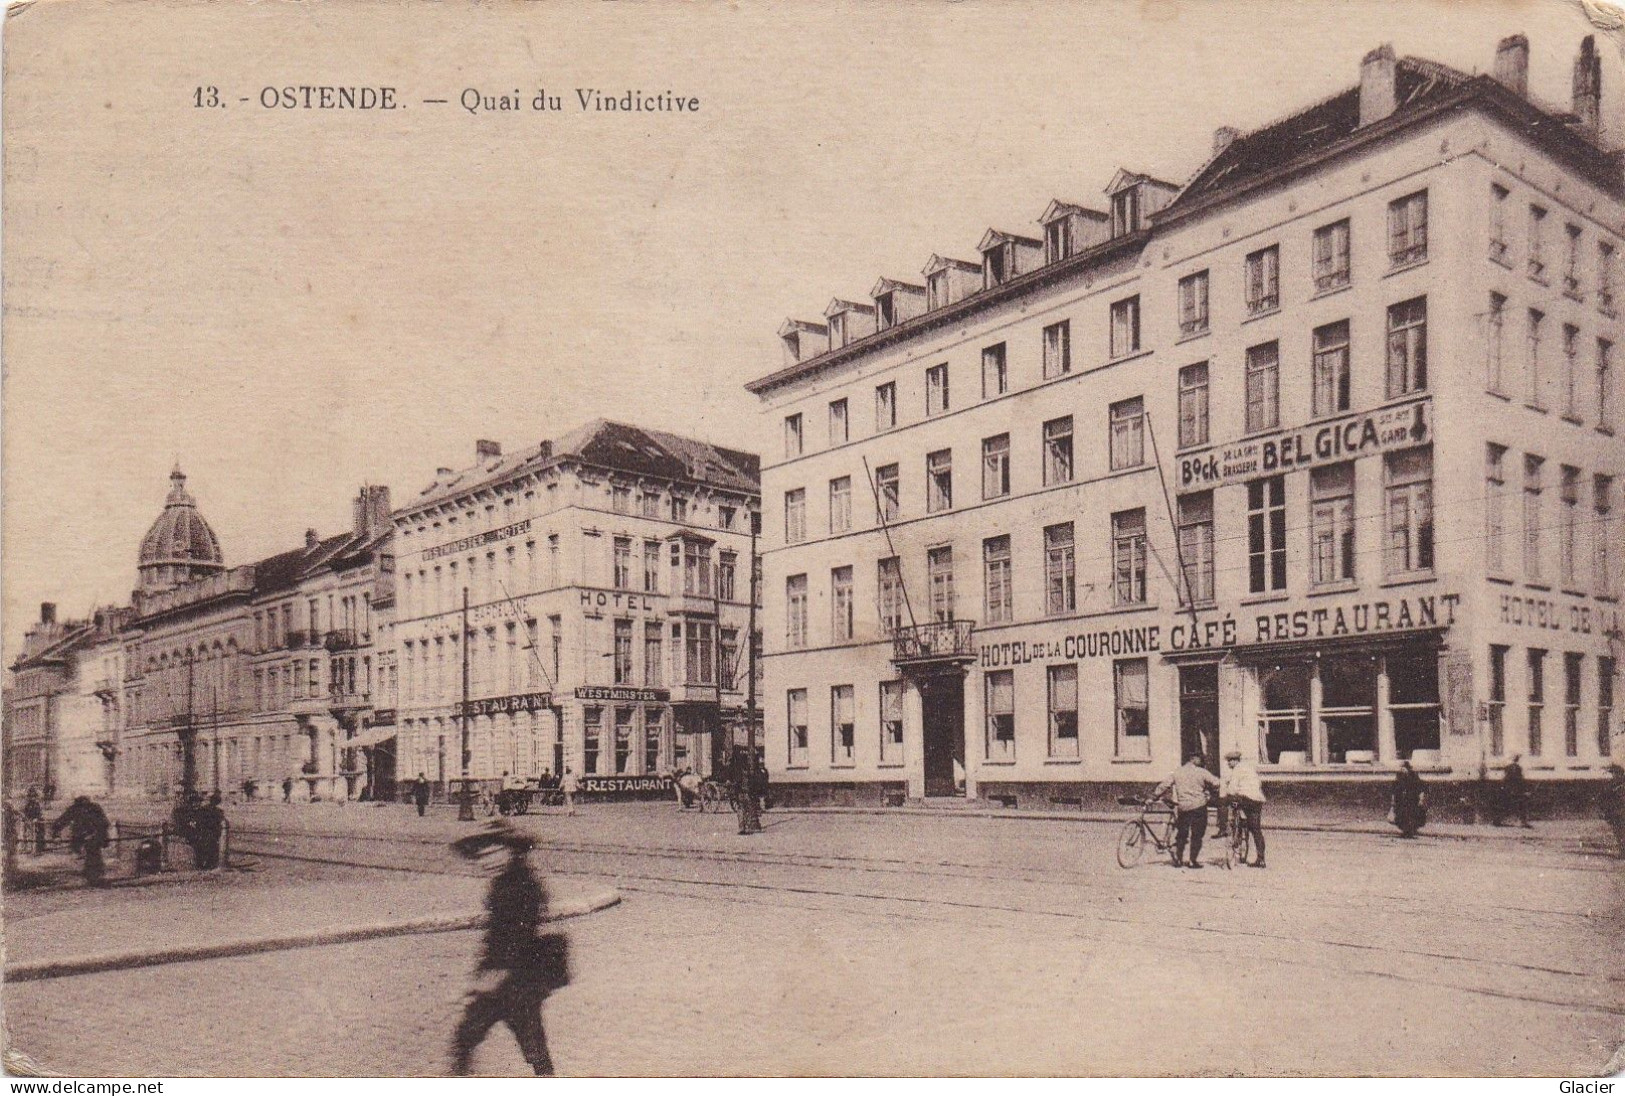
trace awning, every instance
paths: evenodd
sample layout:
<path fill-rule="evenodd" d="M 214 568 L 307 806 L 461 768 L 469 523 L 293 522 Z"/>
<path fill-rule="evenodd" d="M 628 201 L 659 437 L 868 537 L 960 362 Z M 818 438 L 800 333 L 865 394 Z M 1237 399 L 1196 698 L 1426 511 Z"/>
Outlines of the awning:
<path fill-rule="evenodd" d="M 344 740 L 340 745 L 344 748 L 355 748 L 372 747 L 396 737 L 398 728 L 393 725 L 384 725 L 365 728 L 352 737 Z"/>

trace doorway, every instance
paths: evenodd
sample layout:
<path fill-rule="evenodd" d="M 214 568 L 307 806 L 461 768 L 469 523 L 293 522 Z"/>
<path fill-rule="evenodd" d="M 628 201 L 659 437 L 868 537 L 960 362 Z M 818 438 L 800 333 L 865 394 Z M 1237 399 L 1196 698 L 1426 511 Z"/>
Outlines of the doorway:
<path fill-rule="evenodd" d="M 1181 666 L 1179 670 L 1180 707 L 1181 764 L 1193 754 L 1201 754 L 1206 766 L 1215 773 L 1219 771 L 1219 708 L 1217 664 Z"/>
<path fill-rule="evenodd" d="M 924 788 L 926 797 L 964 796 L 965 739 L 964 725 L 963 677 L 957 673 L 922 677 L 918 682 L 922 704 L 922 727 Z"/>

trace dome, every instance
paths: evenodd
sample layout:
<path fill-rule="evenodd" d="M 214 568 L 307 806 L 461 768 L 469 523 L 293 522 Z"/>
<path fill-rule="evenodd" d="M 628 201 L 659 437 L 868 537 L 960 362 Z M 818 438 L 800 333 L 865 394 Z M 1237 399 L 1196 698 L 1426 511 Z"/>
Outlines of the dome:
<path fill-rule="evenodd" d="M 216 536 L 197 509 L 195 501 L 185 489 L 186 477 L 177 465 L 170 477 L 172 485 L 163 510 L 142 540 L 138 566 L 142 586 L 147 589 L 164 588 L 224 570 L 223 556 Z"/>

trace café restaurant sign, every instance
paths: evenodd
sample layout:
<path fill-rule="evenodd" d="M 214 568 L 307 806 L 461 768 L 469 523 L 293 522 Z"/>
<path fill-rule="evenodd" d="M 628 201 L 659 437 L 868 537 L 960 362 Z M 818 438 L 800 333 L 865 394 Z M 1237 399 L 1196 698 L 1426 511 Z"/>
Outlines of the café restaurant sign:
<path fill-rule="evenodd" d="M 671 794 L 672 790 L 672 780 L 668 777 L 653 775 L 643 776 L 584 776 L 579 779 L 580 791 L 585 794 L 618 794 L 644 792 L 655 792 Z"/>
<path fill-rule="evenodd" d="M 578 686 L 575 690 L 575 698 L 586 700 L 647 702 L 663 702 L 669 699 L 669 691 L 665 689 L 643 688 L 620 686 Z"/>
<path fill-rule="evenodd" d="M 1460 594 L 1441 593 L 1319 604 L 1312 608 L 1237 617 L 1233 614 L 1194 620 L 1187 614 L 1166 622 L 1118 627 L 1060 635 L 1035 632 L 1020 639 L 979 646 L 980 667 L 990 669 L 1039 662 L 1069 661 L 1157 653 L 1181 654 L 1206 650 L 1222 651 L 1256 644 L 1316 640 L 1450 627 L 1454 623 Z"/>
<path fill-rule="evenodd" d="M 1317 466 L 1424 444 L 1431 440 L 1430 399 L 1426 399 L 1373 412 L 1348 416 L 1316 426 L 1282 431 L 1266 437 L 1253 438 L 1180 457 L 1178 463 L 1178 489 L 1182 491 L 1222 486 L 1289 471 Z"/>
<path fill-rule="evenodd" d="M 542 711 L 549 709 L 552 697 L 550 692 L 535 692 L 531 693 L 474 699 L 468 702 L 468 712 L 471 717 L 510 713 Z"/>

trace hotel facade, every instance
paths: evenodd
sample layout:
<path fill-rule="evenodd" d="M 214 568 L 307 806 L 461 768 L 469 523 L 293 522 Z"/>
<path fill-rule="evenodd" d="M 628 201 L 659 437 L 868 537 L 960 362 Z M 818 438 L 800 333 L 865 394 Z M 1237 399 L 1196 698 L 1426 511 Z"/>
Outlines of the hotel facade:
<path fill-rule="evenodd" d="M 1218 129 L 1209 158 L 1183 186 L 1119 170 L 1099 209 L 1053 200 L 1032 236 L 989 230 L 978 262 L 933 256 L 919 284 L 882 278 L 867 304 L 836 299 L 820 322 L 786 321 L 783 367 L 749 384 L 784 443 L 763 466 L 766 762 L 788 801 L 958 796 L 1088 804 L 1162 778 L 1193 752 L 1213 764 L 1230 748 L 1257 760 L 1274 798 L 1376 794 L 1404 759 L 1433 781 L 1470 782 L 1518 755 L 1544 798 L 1576 803 L 1620 753 L 1621 491 L 1625 481 L 1618 373 L 1625 348 L 1625 176 L 1620 155 L 1599 145 L 1600 63 L 1588 38 L 1575 64 L 1572 112 L 1541 107 L 1527 93 L 1527 41 L 1502 41 L 1492 78 L 1376 49 L 1361 62 L 1358 85 L 1250 134 Z"/>
<path fill-rule="evenodd" d="M 506 456 L 495 442 L 479 441 L 472 467 L 439 469 L 434 482 L 394 515 L 401 574 L 393 633 L 399 683 L 399 755 L 403 780 L 421 773 L 441 790 L 461 779 L 465 652 L 469 725 L 467 773 L 476 782 L 574 772 L 589 795 L 658 794 L 676 767 L 710 771 L 723 744 L 744 727 L 752 522 L 758 505 L 758 457 L 653 430 L 597 420 L 552 441 Z"/>

